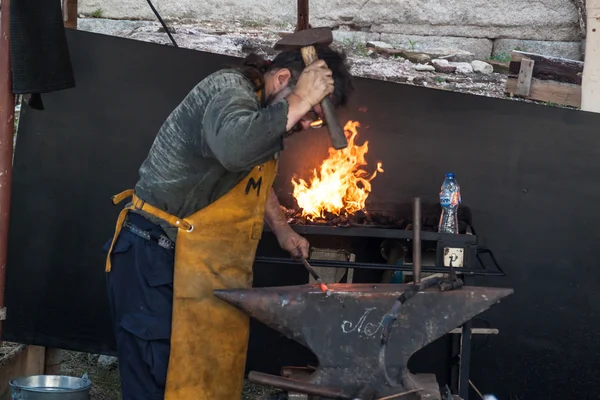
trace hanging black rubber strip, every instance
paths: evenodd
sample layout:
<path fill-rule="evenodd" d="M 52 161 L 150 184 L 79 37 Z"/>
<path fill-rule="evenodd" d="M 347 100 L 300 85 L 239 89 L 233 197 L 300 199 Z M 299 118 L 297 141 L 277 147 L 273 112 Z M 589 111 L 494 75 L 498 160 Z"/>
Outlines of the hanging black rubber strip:
<path fill-rule="evenodd" d="M 156 16 L 161 24 L 165 30 L 171 41 L 175 47 L 179 47 L 162 18 L 152 3 L 151 0 L 147 0 L 148 3 L 153 12 Z"/>

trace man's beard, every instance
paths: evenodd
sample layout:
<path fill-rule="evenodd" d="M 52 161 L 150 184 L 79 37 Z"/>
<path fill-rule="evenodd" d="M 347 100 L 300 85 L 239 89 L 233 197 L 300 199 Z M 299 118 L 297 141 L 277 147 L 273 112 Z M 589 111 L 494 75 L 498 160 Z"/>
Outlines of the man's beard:
<path fill-rule="evenodd" d="M 285 100 L 286 97 L 293 92 L 294 87 L 287 86 L 281 90 L 267 101 L 267 106 L 269 106 Z M 287 137 L 295 133 L 303 130 L 302 126 L 299 121 L 296 125 L 286 132 L 284 133 L 284 137 Z"/>
<path fill-rule="evenodd" d="M 267 100 L 267 104 L 268 106 L 282 101 L 285 100 L 286 97 L 293 92 L 293 87 L 291 87 L 287 86 L 281 90 L 276 94 L 272 96 Z"/>

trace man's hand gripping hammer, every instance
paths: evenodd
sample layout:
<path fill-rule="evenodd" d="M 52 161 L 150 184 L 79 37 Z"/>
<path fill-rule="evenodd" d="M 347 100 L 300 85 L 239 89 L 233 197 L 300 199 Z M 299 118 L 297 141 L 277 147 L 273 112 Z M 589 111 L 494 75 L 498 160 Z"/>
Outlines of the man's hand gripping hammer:
<path fill-rule="evenodd" d="M 314 45 L 330 45 L 333 41 L 332 30 L 328 28 L 312 28 L 310 29 L 300 30 L 283 38 L 275 44 L 275 50 L 294 50 L 300 48 L 304 61 L 307 66 L 318 60 L 317 52 Z M 320 105 L 322 109 L 332 145 L 334 149 L 339 150 L 346 148 L 348 144 L 344 131 L 337 118 L 333 105 L 328 96 L 321 101 Z"/>

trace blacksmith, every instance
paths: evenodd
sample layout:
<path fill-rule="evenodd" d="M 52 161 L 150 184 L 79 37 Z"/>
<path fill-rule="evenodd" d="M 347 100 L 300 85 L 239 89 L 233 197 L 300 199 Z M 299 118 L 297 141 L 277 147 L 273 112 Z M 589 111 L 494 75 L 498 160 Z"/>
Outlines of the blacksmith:
<path fill-rule="evenodd" d="M 299 134 L 320 116 L 320 100 L 329 95 L 336 106 L 345 104 L 352 87 L 344 56 L 328 48 L 319 50 L 320 61 L 306 68 L 299 51 L 281 53 L 270 63 L 255 55 L 246 58 L 243 68 L 218 71 L 196 85 L 165 121 L 139 171 L 140 178 L 134 188 L 113 197 L 114 204 L 131 198 L 119 216 L 114 237 L 104 246 L 108 254 L 106 266 L 109 295 L 118 350 L 123 400 L 240 400 L 246 359 L 249 324 L 247 316 L 212 295 L 214 289 L 251 287 L 252 267 L 256 249 L 265 221 L 275 234 L 281 247 L 295 257 L 308 257 L 309 243 L 288 226 L 271 185 L 276 175 L 278 153 L 284 149 L 284 138 L 292 134 Z"/>

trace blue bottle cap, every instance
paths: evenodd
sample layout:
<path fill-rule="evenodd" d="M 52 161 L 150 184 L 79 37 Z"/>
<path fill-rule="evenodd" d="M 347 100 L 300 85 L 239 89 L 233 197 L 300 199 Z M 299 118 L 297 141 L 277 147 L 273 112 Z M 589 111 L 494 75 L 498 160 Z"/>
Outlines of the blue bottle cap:
<path fill-rule="evenodd" d="M 446 178 L 450 178 L 450 179 L 454 178 L 454 173 L 446 173 Z"/>

